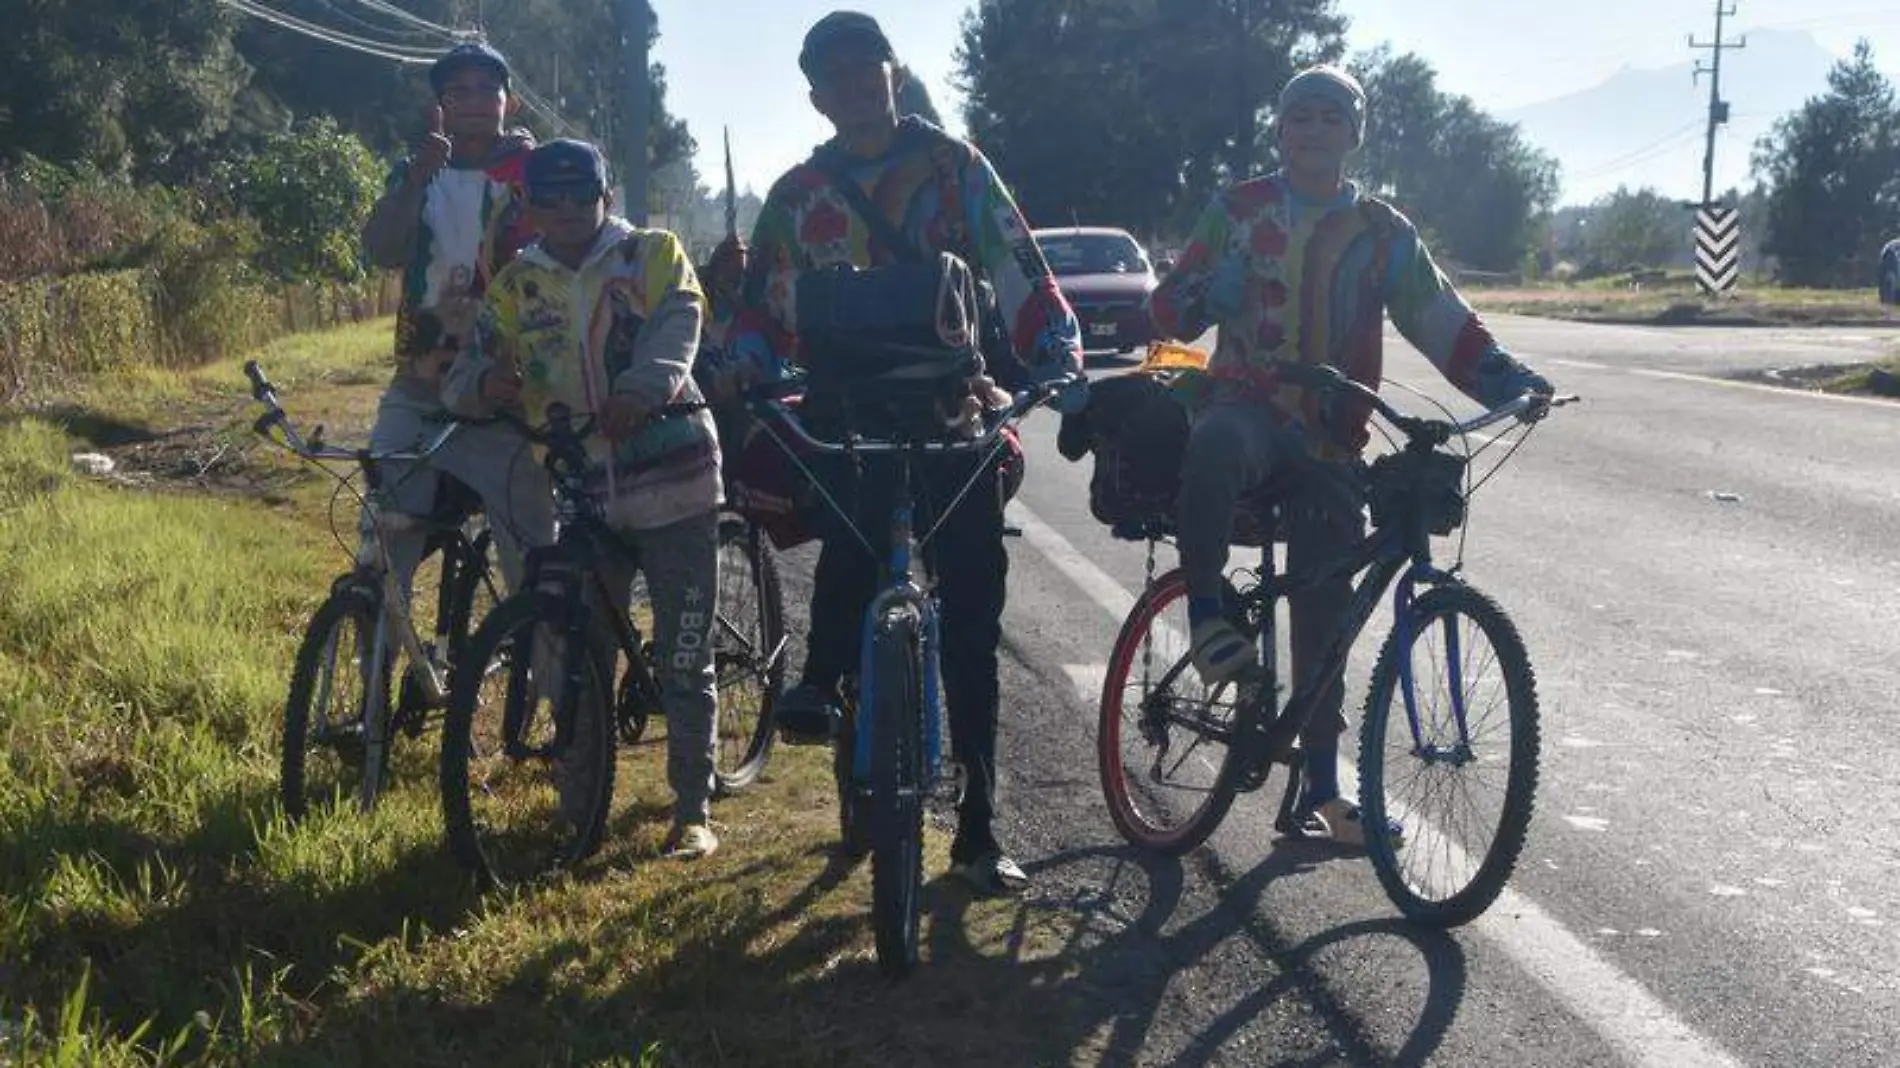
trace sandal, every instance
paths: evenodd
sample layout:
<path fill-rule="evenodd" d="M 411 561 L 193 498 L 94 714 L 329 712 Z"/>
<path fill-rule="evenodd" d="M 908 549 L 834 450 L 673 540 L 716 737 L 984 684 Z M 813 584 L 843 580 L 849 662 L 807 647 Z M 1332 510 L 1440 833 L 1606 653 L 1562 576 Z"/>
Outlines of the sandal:
<path fill-rule="evenodd" d="M 1355 804 L 1340 797 L 1334 797 L 1315 806 L 1303 808 L 1296 818 L 1288 836 L 1301 839 L 1329 840 L 1338 846 L 1361 849 L 1366 846 L 1366 834 L 1361 809 Z M 1403 824 L 1389 818 L 1386 822 L 1386 832 L 1395 849 L 1403 847 L 1405 836 Z"/>

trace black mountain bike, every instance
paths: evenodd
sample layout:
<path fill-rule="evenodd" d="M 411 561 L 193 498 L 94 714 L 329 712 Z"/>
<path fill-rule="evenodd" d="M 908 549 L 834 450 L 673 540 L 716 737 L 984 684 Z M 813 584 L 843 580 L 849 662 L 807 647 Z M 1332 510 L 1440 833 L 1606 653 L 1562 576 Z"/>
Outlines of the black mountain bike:
<path fill-rule="evenodd" d="M 1407 917 L 1438 927 L 1468 923 L 1495 900 L 1514 870 L 1530 825 L 1539 760 L 1538 706 L 1532 664 L 1518 631 L 1498 603 L 1433 561 L 1432 536 L 1450 534 L 1466 520 L 1469 437 L 1484 427 L 1516 418 L 1533 423 L 1561 401 L 1530 394 L 1462 423 L 1406 416 L 1373 392 L 1327 368 L 1304 369 L 1312 389 L 1355 392 L 1403 437 L 1398 449 L 1369 465 L 1370 534 L 1351 552 L 1316 574 L 1275 574 L 1270 546 L 1259 569 L 1236 569 L 1225 595 L 1231 622 L 1259 645 L 1263 665 L 1256 676 L 1210 688 L 1202 684 L 1189 656 L 1186 579 L 1179 569 L 1152 578 L 1154 545 L 1172 533 L 1164 523 L 1147 529 L 1151 580 L 1124 622 L 1110 659 L 1100 706 L 1097 761 L 1110 816 L 1129 843 L 1168 854 L 1183 854 L 1208 839 L 1239 793 L 1261 789 L 1276 763 L 1290 768 L 1275 827 L 1292 832 L 1300 780 L 1294 744 L 1321 694 L 1343 676 L 1350 650 L 1394 580 L 1393 625 L 1374 667 L 1361 732 L 1358 772 L 1369 856 L 1386 893 Z M 1344 576 L 1360 576 L 1341 630 L 1330 640 L 1316 677 L 1280 705 L 1275 632 L 1277 606 L 1297 591 Z M 1389 818 L 1403 824 L 1403 841 L 1388 832 Z M 1453 440 L 1468 446 L 1462 453 L 1443 448 Z"/>
<path fill-rule="evenodd" d="M 616 612 L 597 564 L 612 557 L 637 566 L 636 551 L 607 525 L 600 503 L 588 484 L 589 463 L 582 442 L 594 428 L 591 418 L 576 424 L 564 407 L 553 407 L 545 429 L 520 428 L 544 448 L 556 495 L 556 544 L 530 552 L 524 587 L 495 608 L 472 637 L 453 677 L 442 751 L 440 782 L 449 842 L 455 855 L 491 888 L 517 883 L 585 860 L 600 844 L 612 798 L 616 741 L 636 741 L 650 716 L 659 713 L 661 688 L 650 661 L 653 652 L 628 614 Z M 722 577 L 714 611 L 714 648 L 720 706 L 718 782 L 723 790 L 737 789 L 756 777 L 769 751 L 773 727 L 771 710 L 783 672 L 784 644 L 776 569 L 758 536 L 745 521 L 727 516 L 719 525 Z M 688 415 L 700 405 L 666 405 L 654 418 Z M 625 663 L 625 676 L 615 685 L 617 661 Z"/>

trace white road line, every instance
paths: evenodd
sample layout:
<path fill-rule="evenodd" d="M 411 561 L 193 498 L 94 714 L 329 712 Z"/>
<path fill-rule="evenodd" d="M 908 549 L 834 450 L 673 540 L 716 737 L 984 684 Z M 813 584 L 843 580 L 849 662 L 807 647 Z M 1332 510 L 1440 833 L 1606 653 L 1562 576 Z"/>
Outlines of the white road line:
<path fill-rule="evenodd" d="M 1627 1057 L 1630 1063 L 1648 1068 L 1739 1068 L 1739 1061 L 1683 1021 L 1638 981 L 1624 974 L 1527 897 L 1507 888 L 1493 907 L 1472 929 L 1496 945 L 1598 1034 Z M 1133 606 L 1136 597 L 1019 500 L 1010 504 L 1012 518 L 1029 544 L 1119 623 Z M 1351 770 L 1342 763 L 1342 780 L 1350 784 Z"/>
<path fill-rule="evenodd" d="M 1711 375 L 1643 368 L 1619 367 L 1597 362 L 1551 357 L 1543 357 L 1524 353 L 1522 358 L 1534 366 L 1550 365 L 1627 374 L 1645 377 L 1766 393 L 1786 397 L 1798 397 L 1840 403 L 1900 410 L 1900 405 L 1891 400 L 1853 395 L 1836 394 L 1722 378 Z"/>

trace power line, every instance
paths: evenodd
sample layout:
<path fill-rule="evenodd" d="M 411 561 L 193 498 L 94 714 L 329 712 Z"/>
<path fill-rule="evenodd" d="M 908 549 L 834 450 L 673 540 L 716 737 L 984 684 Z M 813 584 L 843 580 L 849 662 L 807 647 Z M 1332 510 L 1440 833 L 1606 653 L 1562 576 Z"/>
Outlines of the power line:
<path fill-rule="evenodd" d="M 468 39 L 473 35 L 466 31 L 440 25 L 422 18 L 386 0 L 354 0 L 362 6 L 413 25 L 448 40 L 457 41 Z"/>
<path fill-rule="evenodd" d="M 393 35 L 422 42 L 427 42 L 426 46 L 433 46 L 441 39 L 441 35 L 420 29 L 396 27 L 366 19 L 343 8 L 340 0 L 317 0 L 322 6 L 347 23 L 376 34 Z M 409 47 L 425 47 L 424 43 Z"/>
<path fill-rule="evenodd" d="M 271 8 L 258 0 L 219 0 L 234 10 L 291 31 L 334 46 L 408 65 L 426 65 L 434 63 L 441 55 L 437 50 L 358 36 L 305 20 Z M 578 135 L 579 129 L 566 119 L 555 104 L 538 93 L 516 71 L 511 79 L 513 93 L 531 111 L 547 120 L 557 132 L 570 136 Z M 460 35 L 462 39 L 479 39 L 479 33 L 469 32 Z M 370 4 L 372 8 L 379 9 L 385 5 Z"/>
<path fill-rule="evenodd" d="M 1698 132 L 1701 120 L 1697 120 L 1676 129 L 1649 143 L 1587 169 L 1568 176 L 1571 180 L 1596 177 L 1648 161 L 1689 140 Z"/>
<path fill-rule="evenodd" d="M 232 9 L 289 30 L 335 46 L 401 63 L 422 65 L 434 62 L 438 54 L 407 46 L 358 37 L 290 16 L 250 0 L 219 0 Z"/>

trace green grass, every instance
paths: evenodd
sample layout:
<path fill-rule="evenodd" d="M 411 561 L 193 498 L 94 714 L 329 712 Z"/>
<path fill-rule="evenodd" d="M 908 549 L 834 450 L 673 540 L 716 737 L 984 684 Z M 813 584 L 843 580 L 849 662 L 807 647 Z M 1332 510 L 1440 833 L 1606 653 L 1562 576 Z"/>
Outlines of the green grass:
<path fill-rule="evenodd" d="M 1464 293 L 1481 312 L 1526 314 L 1583 321 L 1691 324 L 1757 323 L 1790 325 L 1867 324 L 1900 325 L 1900 315 L 1879 303 L 1873 290 L 1817 290 L 1744 283 L 1727 297 L 1705 298 L 1689 275 L 1671 275 L 1662 281 L 1633 287 L 1621 275 L 1576 283 L 1518 287 L 1469 286 Z"/>
<path fill-rule="evenodd" d="M 248 396 L 236 362 L 185 373 L 131 372 L 78 383 L 0 427 L 0 1064 L 441 1064 L 840 1065 L 1064 1062 L 1079 1054 L 1074 1041 L 1051 1043 L 1049 1021 L 1065 1017 L 1076 969 L 1055 954 L 1075 917 L 1057 907 L 972 902 L 942 884 L 931 888 L 933 961 L 919 979 L 893 988 L 876 974 L 868 926 L 869 870 L 834 863 L 835 808 L 824 754 L 780 750 L 760 785 L 714 810 L 727 848 L 694 866 L 659 860 L 657 842 L 668 818 L 662 745 L 650 740 L 624 755 L 611 837 L 601 856 L 578 875 L 518 894 L 479 895 L 442 849 L 431 735 L 398 753 L 398 787 L 372 818 L 333 812 L 290 827 L 276 803 L 277 717 L 299 627 L 345 561 L 323 524 L 328 484 L 250 442 Z M 261 356 L 294 412 L 344 428 L 366 425 L 384 374 L 387 323 L 277 342 Z M 111 485 L 71 473 L 69 451 L 190 425 L 208 442 L 246 452 L 245 471 L 268 473 L 283 492 L 207 492 L 198 484 Z M 930 867 L 942 870 L 946 842 L 932 831 Z"/>

